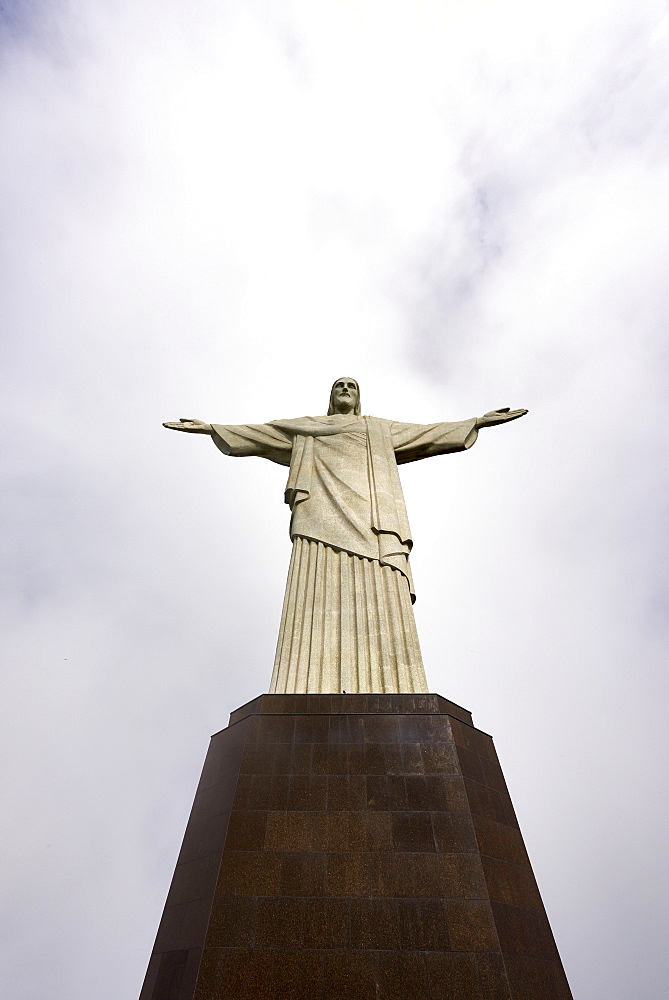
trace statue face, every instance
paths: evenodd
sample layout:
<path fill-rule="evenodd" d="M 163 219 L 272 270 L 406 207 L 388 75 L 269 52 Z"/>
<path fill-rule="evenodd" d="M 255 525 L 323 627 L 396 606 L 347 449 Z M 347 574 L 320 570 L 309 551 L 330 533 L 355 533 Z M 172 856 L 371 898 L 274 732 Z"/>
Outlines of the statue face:
<path fill-rule="evenodd" d="M 341 378 L 333 385 L 332 396 L 335 412 L 344 414 L 353 412 L 358 404 L 359 392 L 357 384 L 355 380 L 347 378 Z"/>

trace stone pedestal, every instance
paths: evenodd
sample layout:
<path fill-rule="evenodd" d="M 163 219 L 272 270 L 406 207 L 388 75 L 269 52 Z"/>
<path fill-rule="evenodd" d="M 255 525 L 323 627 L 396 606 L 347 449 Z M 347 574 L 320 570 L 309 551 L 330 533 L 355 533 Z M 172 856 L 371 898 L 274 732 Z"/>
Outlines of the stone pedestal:
<path fill-rule="evenodd" d="M 212 738 L 141 995 L 140 1000 L 430 1000 L 572 1000 L 491 738 L 473 727 L 470 713 L 437 695 L 264 695 L 231 714 L 229 726 Z"/>

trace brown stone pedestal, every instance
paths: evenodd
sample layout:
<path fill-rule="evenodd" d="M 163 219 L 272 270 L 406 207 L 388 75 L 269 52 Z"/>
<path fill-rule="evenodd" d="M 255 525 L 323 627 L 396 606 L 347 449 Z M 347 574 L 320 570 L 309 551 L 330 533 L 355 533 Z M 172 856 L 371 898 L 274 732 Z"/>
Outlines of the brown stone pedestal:
<path fill-rule="evenodd" d="M 141 995 L 140 1000 L 452 1000 L 570 1000 L 571 996 L 491 739 L 473 727 L 470 713 L 437 695 L 265 695 L 232 713 L 229 726 L 212 738 Z"/>

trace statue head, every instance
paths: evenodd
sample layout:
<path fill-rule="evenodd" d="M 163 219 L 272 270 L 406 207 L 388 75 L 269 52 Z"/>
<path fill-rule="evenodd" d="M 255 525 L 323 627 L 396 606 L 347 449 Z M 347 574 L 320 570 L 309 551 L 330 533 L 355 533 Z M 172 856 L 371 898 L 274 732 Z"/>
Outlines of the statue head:
<path fill-rule="evenodd" d="M 359 386 L 356 380 L 349 377 L 343 377 L 336 380 L 331 389 L 329 405 L 328 411 L 328 415 L 333 415 L 337 413 L 351 413 L 357 416 L 361 414 L 360 403 L 360 395 Z"/>

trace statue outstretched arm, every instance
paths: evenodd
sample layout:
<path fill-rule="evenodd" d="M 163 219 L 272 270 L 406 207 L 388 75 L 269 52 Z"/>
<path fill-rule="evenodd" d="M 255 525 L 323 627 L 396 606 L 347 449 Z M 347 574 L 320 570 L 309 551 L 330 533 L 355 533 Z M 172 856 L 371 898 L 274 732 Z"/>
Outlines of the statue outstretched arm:
<path fill-rule="evenodd" d="M 209 435 L 218 449 L 224 454 L 235 457 L 261 457 L 285 466 L 290 466 L 293 440 L 291 436 L 270 424 L 244 425 L 230 425 L 210 424 L 195 418 L 182 418 L 178 421 L 166 422 L 162 425 L 173 430 Z"/>
<path fill-rule="evenodd" d="M 213 430 L 211 425 L 196 418 L 181 418 L 176 422 L 163 422 L 163 426 L 170 429 L 192 433 L 207 434 L 211 435 Z"/>
<path fill-rule="evenodd" d="M 481 417 L 476 418 L 476 424 L 477 428 L 492 426 L 517 419 L 528 413 L 528 409 L 520 409 L 512 410 L 508 407 L 487 412 Z"/>
<path fill-rule="evenodd" d="M 526 409 L 512 410 L 505 408 L 491 411 L 482 416 L 458 422 L 443 422 L 432 424 L 408 424 L 392 422 L 391 433 L 396 460 L 399 465 L 439 455 L 465 450 L 473 446 L 477 438 L 479 429 L 517 419 L 527 413 Z"/>

